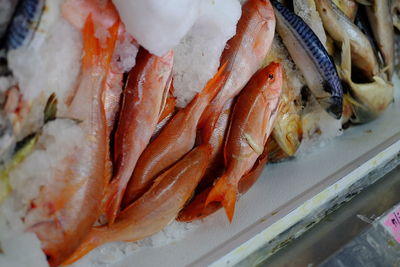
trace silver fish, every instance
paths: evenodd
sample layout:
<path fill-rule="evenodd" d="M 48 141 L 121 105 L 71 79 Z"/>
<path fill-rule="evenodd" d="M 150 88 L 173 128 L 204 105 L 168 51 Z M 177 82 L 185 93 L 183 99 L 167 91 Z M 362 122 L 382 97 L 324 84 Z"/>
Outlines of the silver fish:
<path fill-rule="evenodd" d="M 361 31 L 358 27 L 351 22 L 335 4 L 327 0 L 316 0 L 316 5 L 322 19 L 325 29 L 336 42 L 342 43 L 346 37 L 350 40 L 351 50 L 351 57 L 353 65 L 357 68 L 361 70 L 366 77 L 371 80 L 379 71 L 379 65 L 371 44 L 366 36 Z"/>
<path fill-rule="evenodd" d="M 32 39 L 37 28 L 39 24 L 40 19 L 45 6 L 45 0 L 20 0 L 18 4 L 13 18 L 9 26 L 8 30 L 6 34 L 6 41 L 5 39 L 7 49 L 15 49 L 19 47 L 27 44 Z"/>
<path fill-rule="evenodd" d="M 384 60 L 388 80 L 390 81 L 392 77 L 394 66 L 393 60 L 394 56 L 394 32 L 392 18 L 390 11 L 390 5 L 389 0 L 373 0 L 371 6 L 366 6 L 367 14 L 376 42 Z"/>
<path fill-rule="evenodd" d="M 276 0 L 271 0 L 272 5 L 274 6 L 277 23 L 277 32 L 281 37 L 292 58 L 302 73 L 308 86 L 322 107 L 332 116 L 337 119 L 341 118 L 342 112 L 343 90 L 334 64 L 332 60 L 329 56 L 323 45 L 318 38 L 306 23 L 302 19 Z"/>

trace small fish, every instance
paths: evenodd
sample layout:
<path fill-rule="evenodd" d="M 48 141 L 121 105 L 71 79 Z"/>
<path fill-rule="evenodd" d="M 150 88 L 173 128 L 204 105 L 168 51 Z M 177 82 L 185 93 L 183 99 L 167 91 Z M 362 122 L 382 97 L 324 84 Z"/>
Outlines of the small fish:
<path fill-rule="evenodd" d="M 393 73 L 394 67 L 394 34 L 393 23 L 390 8 L 390 0 L 373 0 L 371 6 L 366 6 L 367 14 L 376 42 L 381 53 L 383 57 L 385 65 L 384 69 L 386 69 L 387 76 L 387 80 L 391 81 Z"/>
<path fill-rule="evenodd" d="M 70 264 L 77 260 L 93 249 L 108 242 L 122 241 L 133 242 L 143 239 L 160 231 L 177 217 L 178 213 L 192 195 L 194 190 L 205 171 L 210 158 L 211 151 L 209 145 L 203 145 L 193 149 L 174 165 L 160 175 L 156 179 L 148 191 L 136 201 L 119 213 L 113 225 L 109 225 L 94 227 L 72 256 L 63 265 Z"/>
<path fill-rule="evenodd" d="M 375 54 L 371 44 L 368 39 L 356 25 L 346 17 L 343 13 L 335 4 L 330 1 L 324 0 L 316 0 L 318 10 L 323 21 L 325 29 L 334 40 L 341 45 L 346 37 L 350 40 L 352 50 L 351 56 L 354 67 L 358 69 L 369 79 L 378 74 L 379 70 L 379 65 Z"/>
<path fill-rule="evenodd" d="M 317 36 L 323 45 L 326 47 L 327 37 L 325 31 L 323 27 L 322 21 L 317 10 L 316 9 L 315 1 L 313 0 L 294 0 L 293 2 L 294 12 L 300 17 L 304 20 L 304 21 L 312 30 Z"/>
<path fill-rule="evenodd" d="M 341 119 L 342 110 L 343 92 L 340 80 L 333 62 L 322 44 L 314 33 L 303 20 L 288 9 L 276 0 L 270 0 L 276 10 L 277 26 L 277 32 L 281 37 L 292 58 L 303 74 L 307 84 L 318 101 L 321 106 L 332 116 L 337 119 Z"/>
<path fill-rule="evenodd" d="M 278 63 L 272 63 L 257 72 L 242 91 L 234 107 L 227 137 L 224 148 L 225 170 L 224 174 L 216 181 L 206 200 L 205 207 L 210 203 L 215 202 L 220 202 L 224 207 L 229 221 L 232 221 L 238 192 L 238 184 L 241 178 L 251 170 L 258 157 L 262 154 L 267 140 L 272 131 L 276 116 L 282 90 L 282 66 Z"/>
<path fill-rule="evenodd" d="M 288 86 L 288 84 L 284 79 L 283 86 L 283 90 L 278 114 L 276 119 L 275 126 L 272 132 L 274 139 L 279 145 L 282 150 L 289 156 L 294 156 L 297 150 L 300 145 L 302 138 L 302 133 L 301 120 L 300 115 L 295 105 L 291 90 Z"/>
<path fill-rule="evenodd" d="M 100 45 L 100 40 L 95 37 L 95 26 L 89 14 L 82 29 L 83 43 L 83 51 L 81 73 L 72 101 L 68 106 L 68 114 L 72 117 L 80 120 L 79 126 L 88 138 L 87 142 L 71 150 L 62 162 L 64 166 L 55 166 L 51 173 L 54 177 L 41 187 L 41 192 L 35 200 L 36 208 L 29 211 L 25 217 L 25 222 L 30 226 L 27 230 L 36 234 L 41 242 L 41 246 L 47 257 L 50 266 L 59 266 L 75 249 L 90 230 L 93 224 L 99 218 L 102 198 L 106 185 L 105 175 L 107 151 L 106 123 L 104 105 L 100 100 L 104 91 L 106 78 L 117 38 L 118 24 L 114 24 L 111 28 L 106 28 L 109 34 L 104 47 Z"/>
<path fill-rule="evenodd" d="M 373 76 L 373 82 L 367 83 L 354 83 L 351 78 L 351 62 L 350 57 L 351 49 L 350 42 L 347 38 L 342 45 L 341 66 L 341 75 L 350 87 L 351 94 L 346 94 L 346 100 L 350 103 L 353 115 L 351 119 L 352 123 L 366 123 L 378 117 L 393 101 L 393 85 L 378 76 Z"/>
<path fill-rule="evenodd" d="M 253 75 L 261 66 L 272 45 L 273 38 L 275 34 L 275 17 L 272 6 L 269 0 L 247 0 L 242 6 L 242 14 L 237 26 L 236 34 L 227 43 L 226 47 L 221 56 L 220 63 L 223 64 L 228 63 L 226 70 L 230 72 L 223 87 L 205 111 L 202 117 L 200 125 L 205 125 L 203 131 L 203 136 L 207 136 L 211 133 L 218 118 L 226 102 L 238 95 Z"/>
<path fill-rule="evenodd" d="M 31 41 L 39 24 L 42 12 L 43 12 L 45 4 L 45 0 L 20 0 L 15 11 L 15 13 L 6 34 L 6 49 L 15 49 L 25 45 Z"/>
<path fill-rule="evenodd" d="M 226 63 L 219 70 L 212 79 L 208 82 L 203 91 L 196 95 L 194 99 L 184 108 L 178 111 L 170 121 L 164 127 L 159 134 L 147 147 L 140 156 L 127 187 L 123 200 L 122 206 L 125 207 L 137 199 L 150 188 L 155 178 L 164 170 L 168 168 L 176 162 L 193 148 L 195 144 L 196 137 L 199 121 L 204 111 L 221 87 L 226 77 L 225 69 Z"/>
<path fill-rule="evenodd" d="M 145 49 L 141 49 L 138 54 L 136 66 L 130 71 L 123 95 L 123 99 L 117 128 L 114 139 L 114 159 L 115 175 L 112 179 L 107 189 L 107 217 L 111 225 L 116 217 L 124 192 L 138 160 L 141 154 L 148 144 L 155 129 L 162 109 L 163 103 L 166 99 L 165 94 L 168 93 L 170 77 L 172 72 L 173 60 L 173 52 L 172 50 L 162 57 L 158 57 L 149 53 Z"/>

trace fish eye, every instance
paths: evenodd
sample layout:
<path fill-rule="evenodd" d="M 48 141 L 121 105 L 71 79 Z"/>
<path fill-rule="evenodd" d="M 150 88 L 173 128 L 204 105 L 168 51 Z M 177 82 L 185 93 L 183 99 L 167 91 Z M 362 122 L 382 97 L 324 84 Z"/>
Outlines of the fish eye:
<path fill-rule="evenodd" d="M 268 77 L 271 81 L 274 77 L 274 76 L 271 72 L 269 75 L 268 73 Z"/>

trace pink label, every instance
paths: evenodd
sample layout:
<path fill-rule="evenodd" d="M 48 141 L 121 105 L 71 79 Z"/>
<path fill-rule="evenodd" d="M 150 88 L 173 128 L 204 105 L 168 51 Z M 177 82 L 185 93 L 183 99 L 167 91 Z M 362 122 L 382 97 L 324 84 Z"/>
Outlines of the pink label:
<path fill-rule="evenodd" d="M 398 206 L 392 211 L 384 218 L 383 223 L 384 227 L 389 231 L 397 242 L 400 243 L 400 206 Z"/>

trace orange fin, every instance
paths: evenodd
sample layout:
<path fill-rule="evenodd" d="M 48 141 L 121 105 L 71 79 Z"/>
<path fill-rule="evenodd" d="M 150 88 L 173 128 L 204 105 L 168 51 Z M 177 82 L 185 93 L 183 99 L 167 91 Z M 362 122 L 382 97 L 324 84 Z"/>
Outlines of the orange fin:
<path fill-rule="evenodd" d="M 87 235 L 79 246 L 69 258 L 60 265 L 62 266 L 69 265 L 75 262 L 84 256 L 92 250 L 108 242 L 109 240 L 105 238 L 107 233 L 106 229 L 102 229 L 105 227 L 100 227 L 96 228 L 92 228 L 89 234 Z"/>
<path fill-rule="evenodd" d="M 232 222 L 233 217 L 235 208 L 237 194 L 238 190 L 236 185 L 229 183 L 228 179 L 229 178 L 225 175 L 219 178 L 209 194 L 208 193 L 207 199 L 205 203 L 205 207 L 212 202 L 221 202 L 224 208 L 229 221 Z"/>
<path fill-rule="evenodd" d="M 108 221 L 108 225 L 112 225 L 114 222 L 116 217 L 119 210 L 119 205 L 121 202 L 123 194 L 124 193 L 119 190 L 119 179 L 115 179 L 110 182 L 110 183 L 107 188 L 105 198 L 104 209 Z"/>
<path fill-rule="evenodd" d="M 82 30 L 83 38 L 83 52 L 84 50 L 82 61 L 83 68 L 89 68 L 94 65 L 98 65 L 102 64 L 107 68 L 109 68 L 118 35 L 118 29 L 120 25 L 118 20 L 114 25 L 107 29 L 110 35 L 107 39 L 104 47 L 102 47 L 99 39 L 95 35 L 95 26 L 91 14 L 89 14 Z"/>
<path fill-rule="evenodd" d="M 208 96 L 208 100 L 211 101 L 219 91 L 225 83 L 227 76 L 228 73 L 225 72 L 227 66 L 227 62 L 222 65 L 214 76 L 208 81 L 206 85 L 200 93 L 199 96 L 203 97 L 204 96 Z"/>

